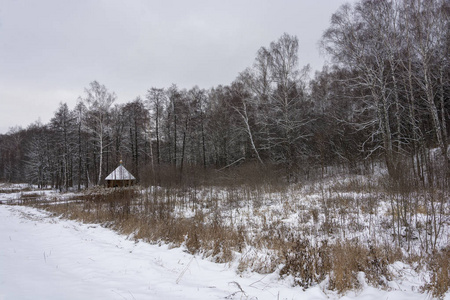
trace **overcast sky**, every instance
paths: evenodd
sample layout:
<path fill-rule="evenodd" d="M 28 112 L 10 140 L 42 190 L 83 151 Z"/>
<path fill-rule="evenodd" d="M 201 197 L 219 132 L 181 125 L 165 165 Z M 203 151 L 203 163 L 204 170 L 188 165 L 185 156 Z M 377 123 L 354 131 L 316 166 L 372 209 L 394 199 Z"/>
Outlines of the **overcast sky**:
<path fill-rule="evenodd" d="M 43 123 L 48 123 L 61 101 L 73 108 L 89 83 L 96 80 L 117 94 L 117 103 L 125 103 L 145 94 L 150 87 L 169 87 L 173 82 L 181 88 L 190 88 L 196 85 L 203 88 L 230 84 L 242 70 L 252 65 L 258 49 L 275 41 L 285 32 L 298 37 L 300 65 L 310 64 L 313 70 L 321 69 L 325 59 L 319 52 L 318 42 L 323 32 L 329 25 L 331 15 L 344 3 L 351 0 L 221 0 L 188 1 L 116 0 L 0 0 L 0 133 L 6 133 L 9 128 L 17 125 L 25 127 L 39 119 Z"/>

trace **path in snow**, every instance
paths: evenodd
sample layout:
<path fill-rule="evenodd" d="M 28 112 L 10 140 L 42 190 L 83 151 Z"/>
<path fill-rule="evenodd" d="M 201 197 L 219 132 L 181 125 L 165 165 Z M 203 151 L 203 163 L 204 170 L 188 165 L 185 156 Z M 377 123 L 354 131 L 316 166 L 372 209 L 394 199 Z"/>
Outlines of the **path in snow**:
<path fill-rule="evenodd" d="M 300 288 L 291 288 L 287 282 L 279 281 L 277 274 L 263 275 L 252 273 L 242 277 L 236 274 L 233 267 L 222 264 L 216 264 L 188 254 L 178 248 L 170 249 L 166 246 L 160 246 L 130 240 L 98 225 L 87 225 L 72 221 L 49 217 L 47 213 L 28 207 L 0 205 L 0 300 L 19 299 L 181 299 L 223 299 L 227 297 L 234 299 L 322 299 L 336 298 L 335 294 L 325 295 L 319 287 L 310 288 L 305 292 Z M 362 291 L 342 297 L 348 299 L 426 299 L 427 295 L 409 292 L 395 291 L 387 292 L 367 287 Z M 241 293 L 235 282 L 239 283 L 246 294 Z"/>
<path fill-rule="evenodd" d="M 34 209 L 26 207 L 0 205 L 0 299 L 222 299 L 238 291 L 236 285 L 229 282 L 242 280 L 225 265 L 211 263 L 183 252 L 180 248 L 170 249 L 166 246 L 161 247 L 140 242 L 136 243 L 97 225 L 87 225 L 50 217 Z M 254 287 L 248 292 L 256 292 L 258 299 L 271 299 L 276 298 L 275 289 L 271 292 L 270 283 L 257 273 L 254 278 L 244 278 L 247 285 L 254 283 Z M 288 291 L 290 300 L 294 291 Z M 238 300 L 241 293 L 237 293 Z"/>

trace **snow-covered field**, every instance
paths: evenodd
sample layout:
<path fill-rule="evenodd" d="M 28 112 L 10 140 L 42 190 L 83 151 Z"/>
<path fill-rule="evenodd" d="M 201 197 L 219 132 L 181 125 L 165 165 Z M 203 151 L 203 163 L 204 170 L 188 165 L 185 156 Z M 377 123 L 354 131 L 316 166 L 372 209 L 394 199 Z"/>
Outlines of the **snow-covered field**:
<path fill-rule="evenodd" d="M 380 290 L 364 285 L 361 290 L 350 292 L 343 296 L 324 289 L 320 284 L 303 291 L 301 287 L 292 287 L 290 278 L 280 279 L 277 272 L 267 275 L 252 273 L 238 274 L 236 263 L 228 264 L 218 264 L 184 252 L 182 247 L 170 249 L 167 245 L 159 246 L 129 239 L 101 226 L 94 224 L 85 224 L 53 217 L 49 213 L 28 207 L 0 205 L 0 299 L 197 299 L 384 299 L 430 299 L 429 295 L 417 292 L 422 282 L 421 278 L 416 278 L 400 263 L 392 265 L 399 272 L 403 272 L 402 280 L 391 284 L 391 291 Z M 445 299 L 450 299 L 448 292 Z"/>

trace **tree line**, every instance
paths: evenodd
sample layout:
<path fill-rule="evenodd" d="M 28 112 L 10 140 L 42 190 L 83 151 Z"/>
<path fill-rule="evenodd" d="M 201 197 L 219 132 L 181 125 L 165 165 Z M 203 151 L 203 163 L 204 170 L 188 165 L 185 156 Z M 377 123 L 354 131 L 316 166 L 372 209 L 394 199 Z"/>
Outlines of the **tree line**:
<path fill-rule="evenodd" d="M 299 66 L 299 39 L 286 33 L 276 41 L 258 50 L 253 64 L 239 74 L 231 84 L 218 86 L 207 90 L 196 87 L 181 89 L 175 85 L 163 88 L 150 87 L 145 95 L 124 104 L 116 104 L 116 95 L 96 80 L 89 84 L 73 109 L 61 102 L 49 124 L 34 123 L 25 128 L 11 128 L 8 133 L 0 136 L 0 180 L 27 182 L 41 186 L 50 186 L 64 190 L 102 184 L 103 179 L 122 159 L 130 171 L 143 183 L 161 184 L 167 178 L 180 183 L 187 180 L 193 172 L 199 174 L 208 170 L 227 170 L 243 164 L 254 164 L 261 170 L 273 172 L 291 182 L 314 176 L 325 176 L 330 166 L 344 168 L 351 172 L 362 172 L 370 170 L 374 161 L 383 161 L 393 181 L 408 180 L 426 186 L 448 183 L 449 176 L 450 70 L 449 66 L 450 30 L 450 0 L 432 0 L 378 1 L 364 0 L 352 5 L 343 5 L 331 18 L 331 23 L 321 38 L 321 48 L 333 61 L 310 78 L 309 67 Z"/>

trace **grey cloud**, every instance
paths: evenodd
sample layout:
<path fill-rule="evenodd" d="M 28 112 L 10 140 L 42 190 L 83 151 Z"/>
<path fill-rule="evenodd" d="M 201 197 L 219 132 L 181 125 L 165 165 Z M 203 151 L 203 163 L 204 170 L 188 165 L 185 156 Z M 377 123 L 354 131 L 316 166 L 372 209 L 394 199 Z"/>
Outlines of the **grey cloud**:
<path fill-rule="evenodd" d="M 302 66 L 310 63 L 313 69 L 321 68 L 324 58 L 320 57 L 317 42 L 328 25 L 331 14 L 345 1 L 337 0 L 297 1 L 235 1 L 120 1 L 116 0 L 102 1 L 19 0 L 15 1 L 1 0 L 0 6 L 0 133 L 6 132 L 8 127 L 16 125 L 26 126 L 41 117 L 44 123 L 50 119 L 59 102 L 67 102 L 71 108 L 91 81 L 96 80 L 117 93 L 119 102 L 125 102 L 145 93 L 149 87 L 167 87 L 174 83 L 187 88 L 197 85 L 205 89 L 220 84 L 228 84 L 243 70 L 251 65 L 258 49 L 277 39 L 285 32 L 298 36 L 300 43 L 300 59 Z"/>

